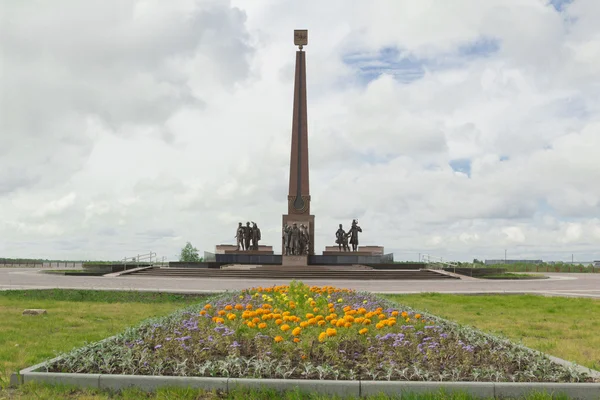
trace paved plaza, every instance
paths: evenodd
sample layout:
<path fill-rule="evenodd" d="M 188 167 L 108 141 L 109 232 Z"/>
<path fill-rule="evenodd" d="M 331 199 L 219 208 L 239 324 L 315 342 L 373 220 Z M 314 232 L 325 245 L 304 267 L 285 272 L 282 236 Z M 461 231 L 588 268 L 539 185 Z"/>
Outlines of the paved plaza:
<path fill-rule="evenodd" d="M 465 277 L 460 280 L 397 281 L 317 280 L 303 280 L 306 284 L 317 285 L 329 285 L 381 293 L 412 293 L 429 292 L 475 294 L 480 293 L 529 293 L 533 294 L 600 298 L 600 274 L 566 273 L 545 273 L 550 279 L 521 281 L 511 280 L 484 280 Z M 215 292 L 241 289 L 256 286 L 270 286 L 289 283 L 290 280 L 190 278 L 173 278 L 128 276 L 114 277 L 81 277 L 45 274 L 41 269 L 25 268 L 0 268 L 0 290 L 19 289 L 50 289 L 54 288 L 73 289 L 124 290 L 151 291 L 190 293 Z"/>

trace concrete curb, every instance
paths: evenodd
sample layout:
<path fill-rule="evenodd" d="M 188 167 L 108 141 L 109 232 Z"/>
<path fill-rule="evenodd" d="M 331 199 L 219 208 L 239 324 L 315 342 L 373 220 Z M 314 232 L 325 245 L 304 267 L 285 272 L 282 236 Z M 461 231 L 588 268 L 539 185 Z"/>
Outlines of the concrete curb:
<path fill-rule="evenodd" d="M 21 371 L 20 375 L 14 374 L 11 378 L 11 386 L 32 382 L 52 384 L 62 384 L 85 388 L 94 388 L 104 390 L 120 390 L 133 387 L 149 392 L 161 387 L 181 387 L 229 392 L 238 389 L 272 389 L 279 392 L 299 390 L 303 392 L 346 397 L 362 397 L 381 394 L 392 395 L 435 393 L 443 390 L 447 393 L 466 393 L 476 398 L 518 398 L 536 392 L 545 392 L 554 396 L 561 394 L 571 399 L 586 400 L 598 400 L 600 396 L 600 383 L 527 383 L 485 382 L 432 382 L 410 381 L 354 381 L 279 379 L 265 379 L 160 376 L 116 375 L 36 372 L 32 370 L 35 366 Z M 43 368 L 44 364 L 36 367 Z"/>
<path fill-rule="evenodd" d="M 135 272 L 153 268 L 153 266 L 146 266 L 144 267 L 140 267 L 122 271 L 101 275 L 104 277 L 117 277 Z"/>

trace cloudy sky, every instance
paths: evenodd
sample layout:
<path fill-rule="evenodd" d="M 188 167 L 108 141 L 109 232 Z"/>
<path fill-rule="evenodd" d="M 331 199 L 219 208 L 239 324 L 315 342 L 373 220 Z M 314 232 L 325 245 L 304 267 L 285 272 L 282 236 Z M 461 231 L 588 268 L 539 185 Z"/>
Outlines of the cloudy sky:
<path fill-rule="evenodd" d="M 58 2 L 0 0 L 0 257 L 36 257 L 56 259 L 116 259 L 152 251 L 173 260 L 187 240 L 201 250 L 213 251 L 215 244 L 232 243 L 237 222 L 253 220 L 263 229 L 263 244 L 280 244 L 281 215 L 286 212 L 295 52 L 293 29 L 308 29 L 307 64 L 312 210 L 316 217 L 316 249 L 333 244 L 338 222 L 347 225 L 357 217 L 364 231 L 360 244 L 382 245 L 399 260 L 416 260 L 420 252 L 458 260 L 504 258 L 539 258 L 546 260 L 600 260 L 600 0 L 420 0 L 361 1 L 217 0 L 62 0 Z"/>

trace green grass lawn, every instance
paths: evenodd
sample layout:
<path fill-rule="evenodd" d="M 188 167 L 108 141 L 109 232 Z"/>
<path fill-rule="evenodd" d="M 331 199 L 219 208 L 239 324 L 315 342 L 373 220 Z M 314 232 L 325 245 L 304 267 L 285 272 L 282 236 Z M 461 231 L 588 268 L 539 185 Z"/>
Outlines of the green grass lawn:
<path fill-rule="evenodd" d="M 135 325 L 149 317 L 164 315 L 193 302 L 199 301 L 199 297 L 138 292 L 118 292 L 63 290 L 41 290 L 39 291 L 8 291 L 0 292 L 0 365 L 0 388 L 6 386 L 11 373 L 53 357 L 59 352 L 71 350 L 88 342 L 97 341 L 118 333 L 128 326 Z M 47 310 L 47 315 L 23 316 L 22 311 L 28 308 L 42 308 Z"/>
<path fill-rule="evenodd" d="M 546 297 L 531 295 L 510 295 L 472 296 L 427 293 L 411 295 L 392 295 L 386 296 L 395 301 L 420 310 L 429 312 L 464 325 L 469 325 L 490 333 L 506 337 L 515 342 L 520 342 L 527 346 L 569 361 L 573 361 L 590 368 L 600 371 L 600 300 L 595 299 L 577 298 Z"/>
<path fill-rule="evenodd" d="M 96 390 L 78 390 L 64 386 L 54 386 L 31 384 L 20 390 L 12 392 L 6 399 L 17 400 L 35 399 L 39 400 L 64 399 L 106 400 L 111 399 L 136 400 L 218 400 L 222 399 L 237 400 L 342 400 L 340 396 L 332 396 L 296 391 L 291 391 L 284 393 L 279 393 L 273 390 L 257 390 L 253 389 L 233 391 L 229 393 L 219 393 L 212 391 L 206 391 L 194 389 L 170 388 L 162 388 L 153 393 L 146 393 L 136 389 L 127 389 L 118 393 Z M 411 393 L 402 394 L 401 400 L 482 400 L 462 393 L 450 394 L 442 392 L 416 395 Z M 566 396 L 553 396 L 539 393 L 535 393 L 518 400 L 569 400 Z M 379 395 L 360 398 L 364 400 L 382 400 L 395 399 L 400 400 L 400 396 L 391 397 Z M 344 398 L 344 400 L 352 399 L 360 400 L 356 397 Z M 0 399 L 3 399 L 2 392 L 0 392 Z"/>

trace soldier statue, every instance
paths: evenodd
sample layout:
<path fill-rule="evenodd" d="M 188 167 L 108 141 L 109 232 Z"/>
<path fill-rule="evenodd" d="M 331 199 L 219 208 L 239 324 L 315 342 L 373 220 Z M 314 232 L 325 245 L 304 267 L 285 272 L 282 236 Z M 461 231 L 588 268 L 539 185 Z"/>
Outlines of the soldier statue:
<path fill-rule="evenodd" d="M 347 251 L 348 247 L 347 242 L 347 235 L 342 226 L 342 224 L 339 224 L 339 228 L 336 232 L 336 239 L 335 243 L 338 244 L 339 251 Z"/>
<path fill-rule="evenodd" d="M 237 246 L 237 250 L 245 250 L 244 241 L 244 228 L 241 221 L 240 223 L 239 221 L 238 229 L 237 227 L 235 238 L 236 238 Z"/>
<path fill-rule="evenodd" d="M 291 234 L 292 228 L 286 223 L 283 228 L 283 254 L 286 255 L 291 255 Z"/>
<path fill-rule="evenodd" d="M 293 223 L 293 225 L 291 231 L 291 251 L 292 255 L 299 255 L 300 253 L 300 237 L 301 233 L 299 227 L 298 229 L 297 223 Z"/>
<path fill-rule="evenodd" d="M 302 230 L 303 242 L 303 248 L 302 246 L 303 254 L 309 255 L 310 253 L 310 234 L 307 226 L 303 224 L 304 225 L 301 225 Z"/>
<path fill-rule="evenodd" d="M 261 239 L 261 232 L 256 223 L 252 221 L 252 250 L 259 250 L 258 243 Z"/>
<path fill-rule="evenodd" d="M 358 233 L 363 231 L 362 230 L 358 225 L 358 221 L 354 219 L 352 223 L 351 227 L 348 233 L 350 237 L 350 243 L 352 246 L 352 251 L 357 251 L 359 242 L 358 237 Z"/>
<path fill-rule="evenodd" d="M 250 226 L 250 222 L 247 222 L 245 227 L 244 228 L 244 240 L 245 250 L 250 250 L 250 246 L 252 237 L 252 227 Z"/>
<path fill-rule="evenodd" d="M 299 235 L 298 254 L 300 255 L 304 254 L 304 250 L 306 246 L 306 241 L 305 228 L 304 224 L 300 224 L 299 229 Z"/>

